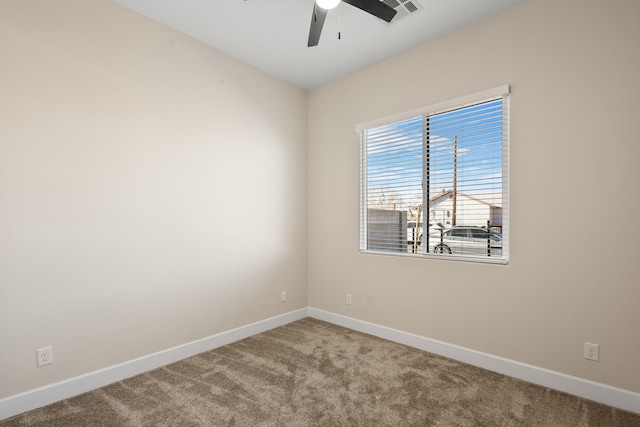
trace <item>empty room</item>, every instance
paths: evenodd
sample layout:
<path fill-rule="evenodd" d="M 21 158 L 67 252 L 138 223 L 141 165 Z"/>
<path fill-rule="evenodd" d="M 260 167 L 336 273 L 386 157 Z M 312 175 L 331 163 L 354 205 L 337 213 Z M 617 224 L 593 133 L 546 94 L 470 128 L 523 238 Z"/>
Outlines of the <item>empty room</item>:
<path fill-rule="evenodd" d="M 640 2 L 633 0 L 388 0 L 341 0 L 332 5 L 312 0 L 0 0 L 0 426 L 100 425 L 393 426 L 505 425 L 640 426 L 640 269 L 639 193 L 633 188 L 640 180 Z"/>

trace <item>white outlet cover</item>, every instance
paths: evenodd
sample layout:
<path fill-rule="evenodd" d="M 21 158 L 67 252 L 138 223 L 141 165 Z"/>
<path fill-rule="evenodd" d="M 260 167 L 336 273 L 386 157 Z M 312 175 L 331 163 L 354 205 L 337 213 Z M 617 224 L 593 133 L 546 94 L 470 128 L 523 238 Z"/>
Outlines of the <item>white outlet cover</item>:
<path fill-rule="evenodd" d="M 599 346 L 600 345 L 591 343 L 585 342 L 584 347 L 584 358 L 588 360 L 597 361 L 599 361 Z"/>
<path fill-rule="evenodd" d="M 37 353 L 37 365 L 38 367 L 46 365 L 53 363 L 52 348 L 50 345 L 49 347 L 41 348 L 36 351 Z"/>

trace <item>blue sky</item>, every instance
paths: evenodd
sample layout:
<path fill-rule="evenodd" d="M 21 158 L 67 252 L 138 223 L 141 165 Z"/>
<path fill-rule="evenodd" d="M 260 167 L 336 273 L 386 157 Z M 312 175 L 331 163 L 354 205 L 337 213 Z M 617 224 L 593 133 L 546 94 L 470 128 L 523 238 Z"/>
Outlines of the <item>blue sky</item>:
<path fill-rule="evenodd" d="M 457 141 L 457 164 L 458 192 L 470 195 L 494 199 L 486 201 L 493 203 L 501 201 L 502 185 L 502 100 L 498 99 L 468 107 L 424 117 L 417 117 L 367 130 L 367 144 L 369 204 L 380 204 L 397 203 L 397 209 L 405 209 L 420 202 L 422 197 L 423 164 L 429 164 L 430 197 L 442 190 L 453 189 L 454 137 Z M 423 148 L 427 125 L 429 162 Z"/>

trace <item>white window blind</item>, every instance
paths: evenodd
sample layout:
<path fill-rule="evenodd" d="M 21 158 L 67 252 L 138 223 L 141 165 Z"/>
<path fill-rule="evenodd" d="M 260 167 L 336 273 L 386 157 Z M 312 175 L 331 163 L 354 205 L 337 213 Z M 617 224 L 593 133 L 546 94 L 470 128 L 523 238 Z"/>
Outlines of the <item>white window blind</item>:
<path fill-rule="evenodd" d="M 359 126 L 361 145 L 361 194 L 360 251 L 429 256 L 506 263 L 508 255 L 508 87 L 501 87 L 459 100 L 418 110 L 387 120 Z"/>

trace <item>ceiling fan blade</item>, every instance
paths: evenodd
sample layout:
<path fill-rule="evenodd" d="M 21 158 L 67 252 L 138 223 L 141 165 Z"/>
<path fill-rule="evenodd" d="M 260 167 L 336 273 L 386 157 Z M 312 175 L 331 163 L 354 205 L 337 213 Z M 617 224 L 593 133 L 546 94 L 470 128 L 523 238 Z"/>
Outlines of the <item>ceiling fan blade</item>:
<path fill-rule="evenodd" d="M 358 8 L 388 22 L 390 22 L 396 14 L 398 12 L 396 10 L 378 0 L 342 0 L 342 1 Z"/>
<path fill-rule="evenodd" d="M 318 45 L 319 40 L 326 16 L 327 10 L 321 8 L 317 6 L 316 2 L 314 0 L 314 7 L 311 22 L 308 43 L 308 47 L 314 46 Z"/>

